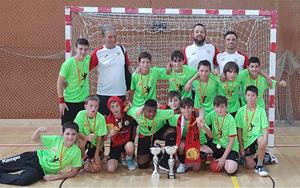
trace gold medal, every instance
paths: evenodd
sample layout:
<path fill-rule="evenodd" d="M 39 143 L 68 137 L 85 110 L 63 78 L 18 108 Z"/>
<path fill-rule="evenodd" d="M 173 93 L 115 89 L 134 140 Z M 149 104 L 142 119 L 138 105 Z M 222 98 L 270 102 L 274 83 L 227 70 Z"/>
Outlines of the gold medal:
<path fill-rule="evenodd" d="M 221 147 L 222 146 L 218 143 L 216 147 L 218 148 L 216 149 L 220 149 Z"/>

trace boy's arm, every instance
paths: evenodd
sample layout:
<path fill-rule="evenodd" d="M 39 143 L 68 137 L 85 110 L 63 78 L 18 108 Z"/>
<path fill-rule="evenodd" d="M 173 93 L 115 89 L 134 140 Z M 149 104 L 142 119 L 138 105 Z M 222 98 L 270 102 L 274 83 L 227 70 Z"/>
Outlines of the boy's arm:
<path fill-rule="evenodd" d="M 57 91 L 59 102 L 59 107 L 60 115 L 63 116 L 66 108 L 69 112 L 69 110 L 64 100 L 64 97 L 63 92 L 66 85 L 66 81 L 65 77 L 59 75 L 57 81 Z"/>
<path fill-rule="evenodd" d="M 128 99 L 131 104 L 133 103 L 133 98 L 135 90 L 131 89 L 130 91 L 129 89 L 128 95 Z"/>
<path fill-rule="evenodd" d="M 74 177 L 78 173 L 80 168 L 79 167 L 77 168 L 72 167 L 71 169 L 66 172 L 59 173 L 57 174 L 52 174 L 46 175 L 42 178 L 46 181 L 50 181 L 62 179 L 67 178 Z"/>
<path fill-rule="evenodd" d="M 41 143 L 40 137 L 41 135 L 41 133 L 43 133 L 47 132 L 47 128 L 45 127 L 41 127 L 37 129 L 33 134 L 31 138 L 34 142 L 39 143 Z"/>
<path fill-rule="evenodd" d="M 243 156 L 245 155 L 244 147 L 243 142 L 243 129 L 238 127 L 237 130 L 237 132 L 239 144 L 240 155 Z"/>
<path fill-rule="evenodd" d="M 172 71 L 172 67 L 171 62 L 168 62 L 167 66 L 166 67 L 166 74 L 169 75 Z"/>
<path fill-rule="evenodd" d="M 186 91 L 190 91 L 191 89 L 192 84 L 194 80 L 198 79 L 199 77 L 198 73 L 194 73 L 196 74 L 186 83 L 185 88 Z"/>
<path fill-rule="evenodd" d="M 102 139 L 102 136 L 97 136 L 97 140 L 96 149 L 94 156 L 94 161 L 96 165 L 100 165 L 100 154 L 99 156 L 100 152 Z"/>
<path fill-rule="evenodd" d="M 272 87 L 272 78 L 265 72 L 261 70 L 260 71 L 259 73 L 264 77 L 267 79 L 269 86 L 270 87 Z"/>

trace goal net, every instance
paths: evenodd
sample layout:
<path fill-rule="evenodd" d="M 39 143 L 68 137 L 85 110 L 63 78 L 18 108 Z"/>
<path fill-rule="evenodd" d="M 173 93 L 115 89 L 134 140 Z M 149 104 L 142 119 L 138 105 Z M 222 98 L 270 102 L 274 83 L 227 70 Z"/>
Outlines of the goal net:
<path fill-rule="evenodd" d="M 100 28 L 104 24 L 112 24 L 117 28 L 118 42 L 126 48 L 133 66 L 136 67 L 139 53 L 143 51 L 149 52 L 152 56 L 152 66 L 165 67 L 170 60 L 171 53 L 175 50 L 182 50 L 188 45 L 193 44 L 192 31 L 193 25 L 197 23 L 201 23 L 206 26 L 207 34 L 206 41 L 215 45 L 220 51 L 224 51 L 224 33 L 229 30 L 237 32 L 238 38 L 238 50 L 250 56 L 257 56 L 262 62 L 261 68 L 272 76 L 275 76 L 275 69 L 276 57 L 275 53 L 276 45 L 276 30 L 274 30 L 276 23 L 276 19 L 274 19 L 275 12 L 271 11 L 247 10 L 215 10 L 193 9 L 137 9 L 115 8 L 87 7 L 70 7 L 70 13 L 66 10 L 66 32 L 66 44 L 70 45 L 68 40 L 70 40 L 71 46 L 67 47 L 69 49 L 74 49 L 74 45 L 77 38 L 84 37 L 88 39 L 91 46 L 91 50 L 103 44 Z M 266 96 L 266 102 L 269 106 L 270 133 L 273 134 L 274 128 L 274 101 L 275 89 L 270 90 L 270 97 Z M 162 81 L 157 84 L 157 97 L 159 103 L 166 103 L 167 86 L 166 82 Z M 97 73 L 95 69 L 90 76 L 91 93 L 95 93 L 97 85 Z M 66 55 L 68 57 L 73 53 L 69 51 Z"/>

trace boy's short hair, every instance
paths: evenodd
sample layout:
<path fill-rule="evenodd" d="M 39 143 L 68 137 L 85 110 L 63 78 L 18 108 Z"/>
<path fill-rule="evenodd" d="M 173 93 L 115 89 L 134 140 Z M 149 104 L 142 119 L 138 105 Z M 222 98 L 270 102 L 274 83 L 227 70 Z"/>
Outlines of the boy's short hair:
<path fill-rule="evenodd" d="M 98 105 L 100 102 L 99 97 L 96 95 L 90 95 L 86 98 L 85 103 L 86 104 L 90 101 L 97 101 Z"/>
<path fill-rule="evenodd" d="M 255 63 L 259 64 L 259 67 L 261 63 L 260 62 L 259 58 L 257 57 L 250 57 L 248 61 L 249 66 L 251 63 Z"/>
<path fill-rule="evenodd" d="M 87 39 L 83 38 L 78 38 L 75 44 L 75 47 L 78 47 L 78 45 L 82 45 L 89 46 L 89 43 Z"/>
<path fill-rule="evenodd" d="M 69 128 L 75 130 L 78 134 L 79 130 L 79 127 L 77 123 L 73 122 L 67 122 L 63 124 L 62 127 L 62 132 L 64 133 L 66 129 L 68 129 Z"/>
<path fill-rule="evenodd" d="M 217 95 L 214 100 L 214 106 L 220 106 L 221 104 L 225 104 L 227 107 L 227 98 L 226 97 L 221 95 Z"/>
<path fill-rule="evenodd" d="M 187 106 L 188 107 L 192 107 L 193 108 L 194 107 L 194 103 L 192 99 L 188 97 L 183 98 L 180 102 L 180 108 L 185 108 Z"/>
<path fill-rule="evenodd" d="M 227 72 L 231 72 L 232 70 L 236 72 L 237 74 L 239 72 L 239 68 L 237 64 L 238 63 L 232 62 L 234 61 L 230 61 L 226 63 L 223 70 L 223 75 L 224 73 L 225 77 Z"/>
<path fill-rule="evenodd" d="M 152 58 L 152 57 L 150 53 L 146 52 L 141 52 L 138 57 L 138 59 L 139 63 L 142 58 L 146 58 L 150 60 L 151 62 Z"/>
<path fill-rule="evenodd" d="M 156 100 L 151 99 L 147 99 L 149 100 L 146 100 L 145 104 L 144 102 L 144 107 L 149 107 L 157 109 L 157 104 Z"/>
<path fill-rule="evenodd" d="M 177 60 L 182 60 L 183 62 L 184 58 L 184 54 L 179 50 L 174 50 L 176 51 L 173 51 L 171 55 L 171 59 L 172 61 Z"/>
<path fill-rule="evenodd" d="M 200 23 L 196 23 L 193 27 L 193 29 L 194 31 L 195 27 L 200 26 L 204 28 L 206 34 L 206 29 L 204 25 Z"/>
<path fill-rule="evenodd" d="M 167 95 L 167 98 L 168 100 L 173 98 L 176 97 L 179 99 L 181 99 L 181 93 L 175 90 L 170 91 Z"/>
<path fill-rule="evenodd" d="M 238 37 L 236 33 L 237 32 L 232 31 L 228 31 L 224 34 L 224 38 L 225 40 L 226 36 L 232 34 L 236 36 L 237 39 Z"/>
<path fill-rule="evenodd" d="M 199 70 L 200 66 L 205 66 L 209 67 L 210 72 L 211 70 L 211 63 L 207 60 L 202 60 L 198 63 L 198 67 L 197 70 Z"/>
<path fill-rule="evenodd" d="M 108 31 L 112 31 L 116 32 L 116 28 L 111 24 L 105 24 L 100 27 L 102 36 L 105 36 Z"/>
<path fill-rule="evenodd" d="M 257 97 L 258 95 L 258 88 L 257 87 L 253 85 L 250 85 L 246 87 L 245 96 L 247 92 L 250 91 L 256 94 Z"/>

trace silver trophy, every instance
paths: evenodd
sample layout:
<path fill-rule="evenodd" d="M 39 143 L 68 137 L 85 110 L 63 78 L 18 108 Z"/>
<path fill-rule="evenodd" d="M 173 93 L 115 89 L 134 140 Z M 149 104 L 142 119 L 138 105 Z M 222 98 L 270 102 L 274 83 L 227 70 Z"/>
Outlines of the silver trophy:
<path fill-rule="evenodd" d="M 154 155 L 153 159 L 153 163 L 154 169 L 152 175 L 152 177 L 159 178 L 158 165 L 158 154 L 160 154 L 162 150 L 162 148 L 161 147 L 153 146 L 155 147 L 151 147 L 150 150 L 153 155 Z"/>
<path fill-rule="evenodd" d="M 174 167 L 175 163 L 174 155 L 177 151 L 177 147 L 178 148 L 175 144 L 174 146 L 165 146 L 164 148 L 166 153 L 170 155 L 170 157 L 168 161 L 169 168 L 168 179 L 175 179 Z"/>

